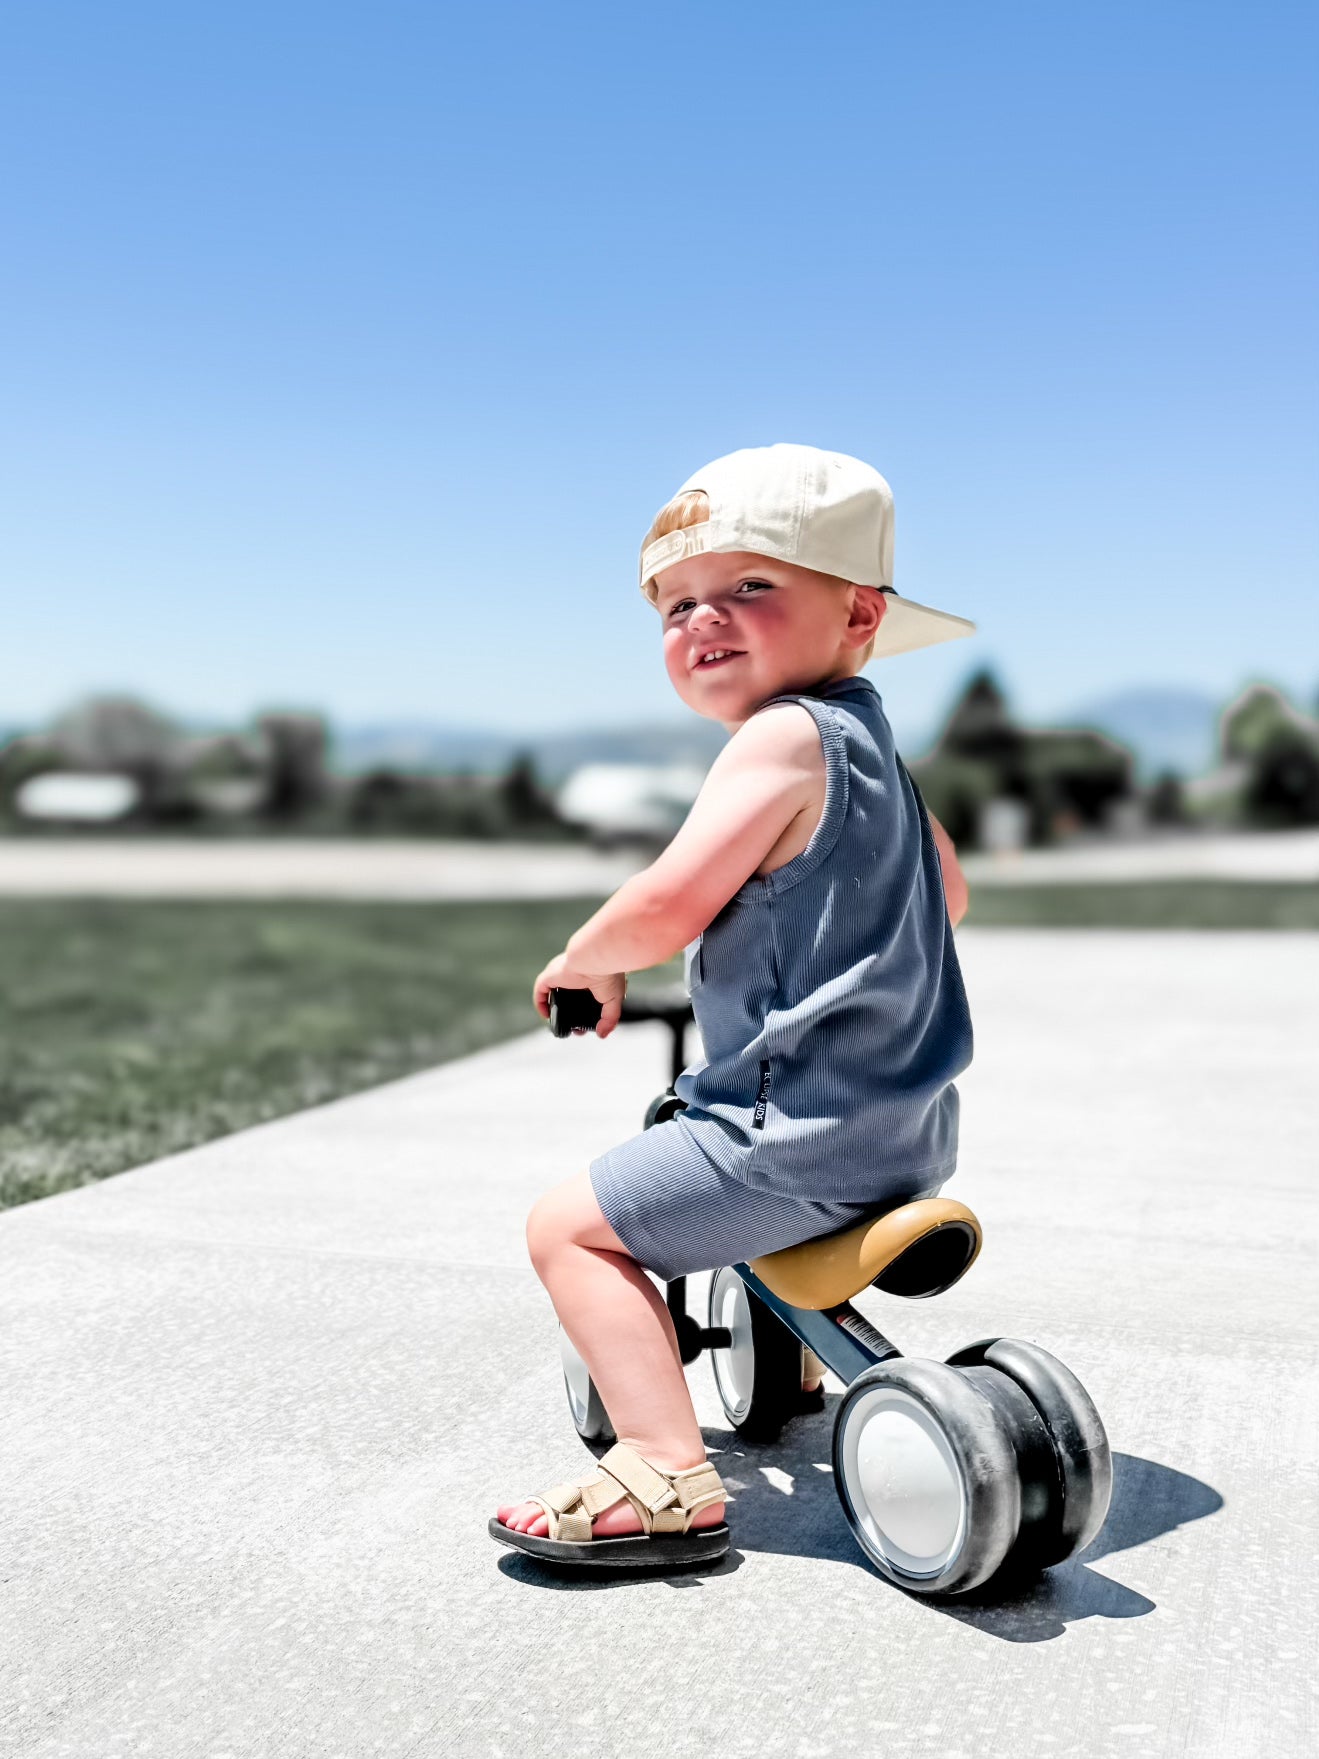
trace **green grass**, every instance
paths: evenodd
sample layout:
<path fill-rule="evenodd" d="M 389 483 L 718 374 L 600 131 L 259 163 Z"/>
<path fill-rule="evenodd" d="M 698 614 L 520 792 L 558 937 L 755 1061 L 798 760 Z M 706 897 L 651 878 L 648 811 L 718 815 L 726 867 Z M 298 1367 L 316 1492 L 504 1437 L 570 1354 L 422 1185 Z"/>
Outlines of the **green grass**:
<path fill-rule="evenodd" d="M 535 974 L 595 905 L 583 899 L 491 904 L 151 903 L 132 901 L 0 900 L 0 1208 L 92 1181 L 231 1131 L 443 1062 L 537 1026 L 529 992 Z"/>
<path fill-rule="evenodd" d="M 967 926 L 994 927 L 1224 930 L 1232 929 L 1319 930 L 1319 885 L 1199 880 L 1050 885 L 1046 886 L 972 885 L 966 921 Z"/>
<path fill-rule="evenodd" d="M 537 1026 L 528 993 L 535 973 L 594 906 L 586 900 L 488 904 L 164 903 L 130 901 L 0 900 L 0 1207 L 89 1182 L 231 1131 L 428 1067 Z M 1209 882 L 973 888 L 968 926 L 1319 929 L 1319 887 Z"/>

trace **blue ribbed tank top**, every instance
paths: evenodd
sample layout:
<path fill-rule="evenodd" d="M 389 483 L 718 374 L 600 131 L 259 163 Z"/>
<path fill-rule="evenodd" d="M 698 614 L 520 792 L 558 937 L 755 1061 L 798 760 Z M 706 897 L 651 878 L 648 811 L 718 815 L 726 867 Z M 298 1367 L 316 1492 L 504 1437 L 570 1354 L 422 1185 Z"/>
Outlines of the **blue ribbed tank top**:
<path fill-rule="evenodd" d="M 854 677 L 771 700 L 799 702 L 815 719 L 827 769 L 824 810 L 806 849 L 770 875 L 750 877 L 687 951 L 687 974 L 704 1056 L 677 1080 L 687 1129 L 720 1170 L 765 1188 L 805 1198 L 877 1203 L 936 1189 L 955 1169 L 960 1110 L 955 1078 L 970 1064 L 973 1046 L 970 1015 L 946 907 L 939 858 L 923 803 L 896 750 L 880 697 L 868 680 Z"/>

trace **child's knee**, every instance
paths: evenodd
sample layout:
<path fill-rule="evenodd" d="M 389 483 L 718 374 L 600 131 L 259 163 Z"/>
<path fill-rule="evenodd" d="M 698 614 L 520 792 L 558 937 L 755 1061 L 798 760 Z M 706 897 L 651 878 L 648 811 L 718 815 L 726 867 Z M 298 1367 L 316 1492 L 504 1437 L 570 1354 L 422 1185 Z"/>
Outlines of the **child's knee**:
<path fill-rule="evenodd" d="M 561 1202 L 556 1201 L 557 1193 L 552 1191 L 544 1195 L 534 1204 L 527 1217 L 525 1231 L 528 1252 L 533 1266 L 539 1274 L 569 1238 L 568 1220 Z"/>
<path fill-rule="evenodd" d="M 543 1279 L 543 1270 L 566 1246 L 617 1247 L 619 1243 L 602 1215 L 588 1176 L 570 1180 L 546 1193 L 533 1206 L 526 1220 L 526 1241 L 531 1262 Z"/>

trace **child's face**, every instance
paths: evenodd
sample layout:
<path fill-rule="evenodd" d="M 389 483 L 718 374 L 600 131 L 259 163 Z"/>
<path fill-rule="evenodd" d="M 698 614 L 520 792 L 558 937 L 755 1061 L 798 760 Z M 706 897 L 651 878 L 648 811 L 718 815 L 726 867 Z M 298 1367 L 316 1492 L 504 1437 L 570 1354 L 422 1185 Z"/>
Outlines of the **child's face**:
<path fill-rule="evenodd" d="M 776 694 L 808 689 L 830 678 L 849 676 L 855 671 L 857 654 L 876 632 L 886 609 L 879 590 L 850 584 L 827 575 L 746 551 L 691 556 L 656 575 L 666 669 L 681 699 L 699 713 L 733 727 L 741 724 L 760 704 Z"/>

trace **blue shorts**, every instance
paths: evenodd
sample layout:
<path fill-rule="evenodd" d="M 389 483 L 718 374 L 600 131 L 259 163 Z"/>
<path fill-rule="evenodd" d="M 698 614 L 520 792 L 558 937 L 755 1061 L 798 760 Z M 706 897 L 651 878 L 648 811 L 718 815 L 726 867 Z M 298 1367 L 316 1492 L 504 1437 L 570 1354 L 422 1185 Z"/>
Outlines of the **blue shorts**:
<path fill-rule="evenodd" d="M 759 1188 L 716 1167 L 677 1119 L 653 1127 L 609 1150 L 590 1164 L 590 1178 L 600 1209 L 630 1254 L 663 1280 L 746 1261 L 846 1227 L 873 1213 L 884 1198 L 866 1203 L 815 1200 Z"/>

